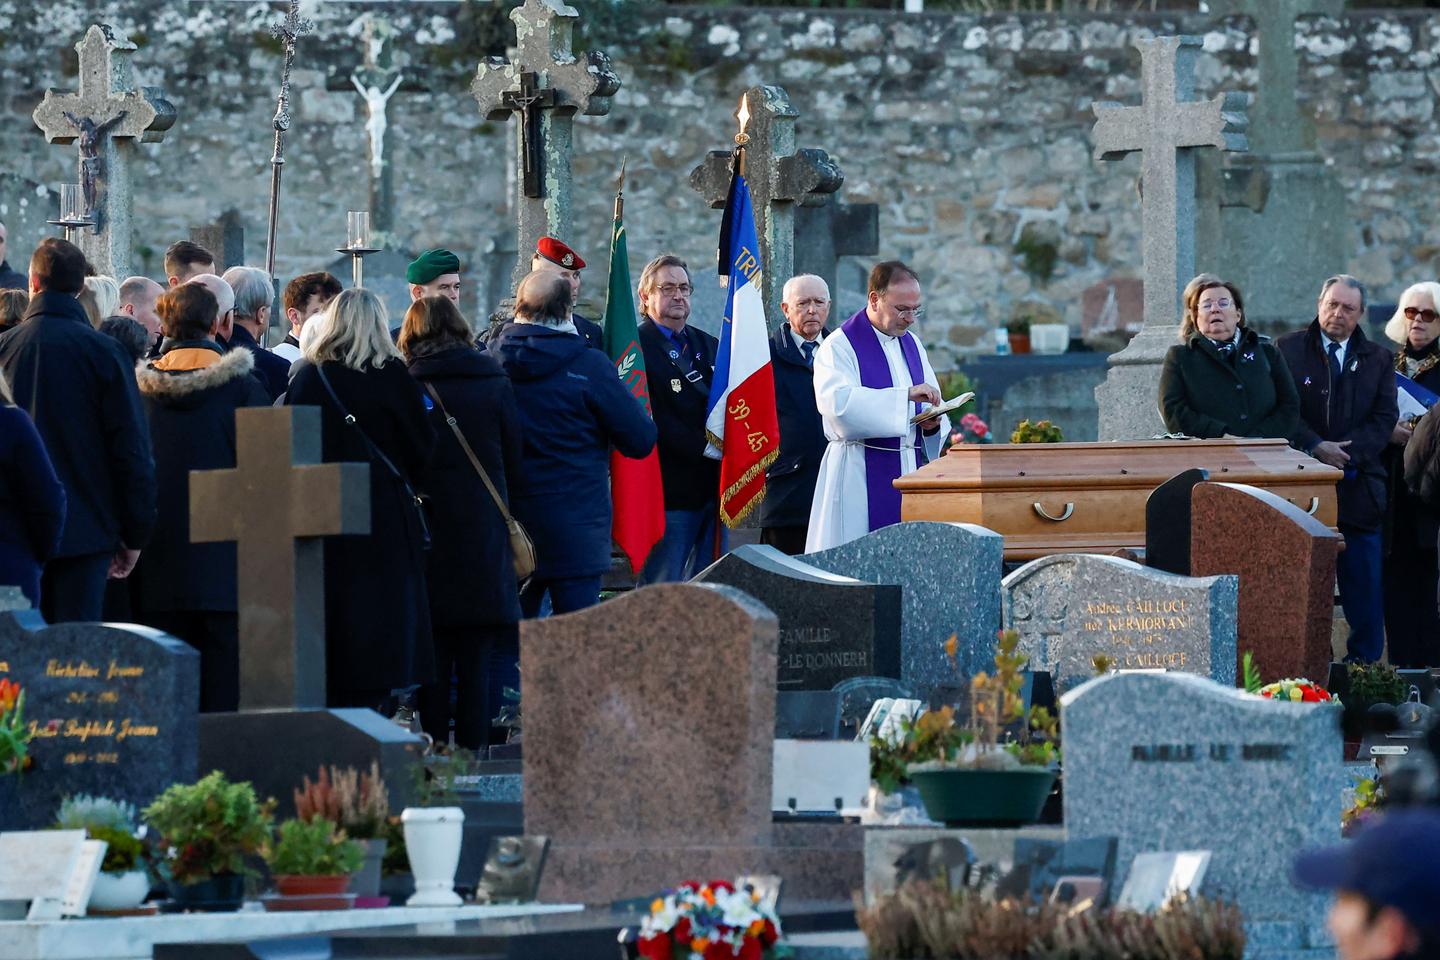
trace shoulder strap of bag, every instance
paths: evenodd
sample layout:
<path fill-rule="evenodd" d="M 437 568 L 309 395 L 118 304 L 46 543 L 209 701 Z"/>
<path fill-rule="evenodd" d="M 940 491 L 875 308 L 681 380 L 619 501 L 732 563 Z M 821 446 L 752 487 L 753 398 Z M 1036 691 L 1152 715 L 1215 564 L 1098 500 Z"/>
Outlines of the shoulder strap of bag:
<path fill-rule="evenodd" d="M 512 519 L 507 507 L 490 478 L 459 427 L 455 418 L 449 414 L 439 394 L 431 383 L 422 384 L 435 402 L 446 422 L 481 479 L 507 524 Z"/>
<path fill-rule="evenodd" d="M 408 482 L 384 452 L 373 443 L 355 418 L 340 400 L 321 365 L 317 363 L 314 367 L 324 387 L 346 423 L 354 428 L 366 445 L 371 455 L 380 461 L 402 484 L 410 496 L 414 499 L 414 494 Z"/>

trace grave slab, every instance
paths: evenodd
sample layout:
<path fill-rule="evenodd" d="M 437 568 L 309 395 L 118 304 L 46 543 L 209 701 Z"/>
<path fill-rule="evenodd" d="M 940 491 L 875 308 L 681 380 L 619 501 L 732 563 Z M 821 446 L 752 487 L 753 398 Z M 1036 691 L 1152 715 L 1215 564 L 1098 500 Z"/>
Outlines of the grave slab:
<path fill-rule="evenodd" d="M 1235 680 L 1237 582 L 1234 576 L 1183 577 L 1152 570 L 1124 559 L 1085 554 L 1059 555 L 1034 560 L 1008 575 L 1001 586 L 1006 626 L 1021 632 L 1020 651 L 1031 656 L 1029 668 L 1049 670 L 1059 691 L 1069 690 L 1093 675 L 1092 659 L 1099 654 L 1111 658 L 1119 669 L 1170 669 L 1203 675 L 1232 686 Z"/>
<path fill-rule="evenodd" d="M 1061 697 L 1061 720 L 1065 734 L 1064 822 L 1072 836 L 1118 836 L 1118 869 L 1123 875 L 1138 852 L 1211 850 L 1208 885 L 1237 902 L 1258 938 L 1251 946 L 1296 949 L 1324 946 L 1325 896 L 1298 891 L 1289 881 L 1290 860 L 1303 848 L 1338 843 L 1343 779 L 1339 709 L 1325 704 L 1277 703 L 1188 674 L 1129 673 L 1097 678 Z"/>
<path fill-rule="evenodd" d="M 49 826 L 64 796 L 81 793 L 112 797 L 143 806 L 173 783 L 196 779 L 197 740 L 194 718 L 198 710 L 199 654 L 183 642 L 145 626 L 71 623 L 47 625 L 37 611 L 0 612 L 0 676 L 19 683 L 26 694 L 25 716 L 38 730 L 28 747 L 33 764 L 22 777 L 0 776 L 0 828 L 16 830 Z"/>
<path fill-rule="evenodd" d="M 800 561 L 832 573 L 872 583 L 898 585 L 902 593 L 900 640 L 900 679 L 924 700 L 939 684 L 966 682 L 974 673 L 991 667 L 995 636 L 1000 624 L 1000 582 L 1003 570 L 1003 537 L 975 524 L 909 521 L 882 528 L 837 547 L 797 557 Z M 958 636 L 957 664 L 952 666 L 942 647 L 952 632 Z"/>
<path fill-rule="evenodd" d="M 1271 493 L 1247 485 L 1206 482 L 1193 490 L 1192 569 L 1196 575 L 1234 574 L 1239 576 L 1237 651 L 1253 651 L 1257 665 L 1267 681 L 1290 677 L 1308 677 L 1323 683 L 1330 663 L 1336 564 L 1343 538 L 1300 508 Z"/>
<path fill-rule="evenodd" d="M 773 612 L 779 621 L 777 686 L 786 690 L 829 690 L 843 680 L 858 676 L 901 676 L 901 588 L 896 585 L 880 585 L 830 573 L 765 545 L 744 545 L 732 551 L 695 576 L 694 582 L 725 584 L 741 590 Z"/>

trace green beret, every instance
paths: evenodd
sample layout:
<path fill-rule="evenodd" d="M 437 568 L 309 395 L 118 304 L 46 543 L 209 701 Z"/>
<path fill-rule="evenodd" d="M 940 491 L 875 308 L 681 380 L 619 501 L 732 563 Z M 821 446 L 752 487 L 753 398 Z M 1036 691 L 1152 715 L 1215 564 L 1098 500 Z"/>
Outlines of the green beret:
<path fill-rule="evenodd" d="M 445 274 L 460 272 L 460 261 L 454 253 L 441 248 L 424 250 L 407 268 L 406 277 L 408 282 L 414 284 L 426 284 Z"/>

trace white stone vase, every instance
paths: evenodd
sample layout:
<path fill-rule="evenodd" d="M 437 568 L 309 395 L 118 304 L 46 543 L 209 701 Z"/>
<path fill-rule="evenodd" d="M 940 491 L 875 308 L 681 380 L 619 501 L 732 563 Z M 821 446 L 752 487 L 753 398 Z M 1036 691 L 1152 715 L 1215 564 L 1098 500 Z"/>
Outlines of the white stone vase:
<path fill-rule="evenodd" d="M 89 903 L 91 909 L 108 911 L 131 910 L 141 906 L 151 887 L 149 876 L 144 870 L 137 869 L 121 873 L 102 872 L 97 875 Z"/>
<path fill-rule="evenodd" d="M 415 883 L 416 892 L 407 900 L 407 907 L 447 907 L 460 905 L 463 901 L 454 891 L 454 880 L 460 858 L 464 816 L 463 810 L 457 807 L 437 808 L 406 808 L 401 815 L 408 857 Z"/>

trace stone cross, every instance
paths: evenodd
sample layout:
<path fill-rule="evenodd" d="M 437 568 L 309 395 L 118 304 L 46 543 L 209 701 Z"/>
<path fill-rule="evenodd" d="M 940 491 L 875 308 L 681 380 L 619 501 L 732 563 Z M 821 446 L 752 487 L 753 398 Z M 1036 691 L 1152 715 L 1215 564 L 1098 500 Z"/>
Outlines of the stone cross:
<path fill-rule="evenodd" d="M 1194 60 L 1203 43 L 1198 36 L 1170 36 L 1138 40 L 1142 74 L 1142 104 L 1132 108 L 1109 102 L 1094 102 L 1094 158 L 1117 161 L 1132 152 L 1141 151 L 1142 245 L 1144 277 L 1144 327 L 1125 349 L 1111 358 L 1108 381 L 1096 389 L 1101 408 L 1100 439 L 1135 439 L 1164 432 L 1154 395 L 1164 351 L 1175 341 L 1182 287 L 1195 274 L 1195 148 L 1207 146 L 1230 151 L 1245 150 L 1243 94 L 1224 94 L 1207 101 L 1194 101 Z"/>
<path fill-rule="evenodd" d="M 232 267 L 245 265 L 244 232 L 239 212 L 232 208 L 224 211 L 216 222 L 190 227 L 190 239 L 211 252 L 216 258 L 215 267 L 217 273 L 222 273 Z"/>
<path fill-rule="evenodd" d="M 795 208 L 794 234 L 803 241 L 795 246 L 793 274 L 815 274 L 825 280 L 831 291 L 832 309 L 829 321 L 832 326 L 843 323 L 846 317 L 837 315 L 840 299 L 838 284 L 838 261 L 841 256 L 873 257 L 879 250 L 878 203 L 851 204 L 840 202 L 835 195 L 819 206 L 800 205 Z"/>
<path fill-rule="evenodd" d="M 1251 112 L 1250 150 L 1264 154 L 1304 151 L 1313 147 L 1313 128 L 1307 116 L 1297 109 L 1298 59 L 1295 48 L 1295 25 L 1298 17 L 1308 15 L 1339 16 L 1343 10 L 1344 0 L 1210 0 L 1209 11 L 1215 17 L 1242 15 L 1252 18 L 1257 36 L 1257 93 Z"/>
<path fill-rule="evenodd" d="M 236 410 L 236 468 L 190 473 L 190 536 L 193 543 L 236 541 L 239 579 L 240 710 L 319 708 L 326 706 L 323 536 L 370 533 L 369 466 L 361 463 L 321 463 L 321 411 L 315 407 L 261 407 Z"/>
<path fill-rule="evenodd" d="M 518 169 L 527 175 L 516 178 L 517 256 L 511 279 L 515 285 L 530 271 L 531 257 L 541 236 L 569 237 L 571 233 L 571 162 L 574 115 L 605 116 L 620 82 L 605 54 L 593 51 L 579 59 L 571 51 L 571 34 L 579 14 L 560 0 L 527 0 L 509 14 L 516 27 L 517 47 L 510 59 L 488 58 L 480 63 L 470 89 L 483 116 L 492 121 L 505 121 L 513 112 L 524 129 L 517 129 Z"/>
<path fill-rule="evenodd" d="M 48 142 L 66 144 L 80 140 L 79 173 L 94 224 L 79 233 L 79 246 L 100 272 L 121 278 L 133 273 L 131 258 L 131 202 L 129 166 L 136 141 L 159 142 L 176 119 L 176 110 L 158 88 L 132 86 L 129 57 L 138 47 L 110 24 L 93 24 L 76 47 L 79 57 L 78 92 L 64 92 L 51 88 L 31 115 Z"/>
<path fill-rule="evenodd" d="M 769 324 L 773 327 L 783 322 L 780 303 L 784 282 L 794 274 L 796 206 L 821 204 L 843 184 L 843 174 L 837 162 L 821 149 L 797 149 L 795 145 L 795 121 L 800 116 L 783 87 L 767 85 L 749 88 L 743 96 L 750 116 L 743 130 L 749 139 L 744 147 L 746 180 L 752 200 L 761 255 L 763 296 Z M 732 151 L 713 151 L 691 172 L 690 182 L 712 208 L 724 208 L 731 179 Z"/>

